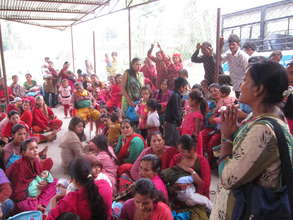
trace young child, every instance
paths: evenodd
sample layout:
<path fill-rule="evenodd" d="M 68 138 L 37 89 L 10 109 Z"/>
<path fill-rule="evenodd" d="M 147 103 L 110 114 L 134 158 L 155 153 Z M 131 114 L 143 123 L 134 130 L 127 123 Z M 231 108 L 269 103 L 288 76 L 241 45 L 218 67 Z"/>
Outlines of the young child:
<path fill-rule="evenodd" d="M 187 134 L 191 136 L 198 137 L 199 132 L 203 129 L 204 119 L 207 107 L 207 104 L 201 92 L 194 90 L 189 95 L 189 109 L 186 113 L 183 119 L 183 121 L 181 127 L 181 135 L 183 135 Z"/>
<path fill-rule="evenodd" d="M 179 77 L 186 79 L 188 81 L 188 79 L 189 75 L 187 70 L 185 69 L 183 69 L 179 71 Z M 188 84 L 187 92 L 188 90 L 188 93 L 191 89 L 191 87 L 189 83 Z M 188 98 L 188 95 L 184 95 L 183 98 L 185 100 L 189 99 Z"/>
<path fill-rule="evenodd" d="M 225 85 L 232 86 L 232 81 L 230 76 L 228 75 L 222 74 L 224 75 L 220 75 L 218 78 L 218 83 L 220 86 Z"/>
<path fill-rule="evenodd" d="M 221 99 L 218 101 L 218 105 L 221 106 L 230 106 L 234 104 L 235 104 L 236 100 L 236 98 L 231 96 L 230 97 L 231 89 L 228 85 L 222 85 L 220 88 Z"/>
<path fill-rule="evenodd" d="M 109 178 L 106 174 L 102 172 L 103 168 L 102 162 L 101 164 L 99 161 L 93 161 L 92 164 L 92 175 L 96 182 L 98 180 L 102 180 L 102 179 L 108 182 L 111 188 L 112 188 L 112 184 Z"/>
<path fill-rule="evenodd" d="M 169 80 L 166 79 L 162 80 L 162 81 L 160 85 L 160 89 L 155 93 L 154 97 L 159 104 L 161 104 L 162 108 L 162 111 L 165 111 L 168 101 L 172 93 L 172 91 L 168 89 L 168 81 Z"/>
<path fill-rule="evenodd" d="M 155 133 L 159 132 L 160 130 L 160 119 L 157 111 L 158 109 L 158 104 L 155 99 L 150 99 L 147 103 L 148 113 L 146 125 L 147 129 L 147 138 L 148 142 L 150 142 L 151 136 Z"/>
<path fill-rule="evenodd" d="M 183 78 L 187 80 L 188 80 L 189 75 L 187 70 L 185 69 L 181 69 L 179 72 L 179 77 Z"/>
<path fill-rule="evenodd" d="M 183 202 L 189 207 L 191 207 L 197 205 L 202 205 L 206 207 L 207 209 L 211 210 L 212 208 L 212 202 L 206 197 L 198 193 L 196 193 L 196 189 L 194 183 L 194 179 L 191 177 L 193 176 L 185 176 L 178 178 L 175 184 L 176 184 L 176 188 L 180 189 L 176 191 L 177 199 Z"/>
<path fill-rule="evenodd" d="M 100 115 L 99 122 L 100 122 L 99 125 L 97 134 L 103 135 L 107 135 L 108 131 L 109 127 L 108 129 L 108 125 L 109 115 L 106 113 L 104 113 Z"/>
<path fill-rule="evenodd" d="M 119 117 L 117 113 L 113 112 L 110 117 L 107 124 L 108 125 L 108 129 L 107 136 L 109 145 L 112 146 L 116 143 L 117 143 L 118 139 L 120 135 L 120 129 L 121 125 L 119 121 Z"/>
<path fill-rule="evenodd" d="M 71 179 L 69 184 L 66 190 L 66 194 L 68 194 L 68 193 L 77 191 L 79 189 L 76 185 L 72 179 Z"/>
<path fill-rule="evenodd" d="M 88 91 L 88 88 L 91 88 L 91 80 L 89 75 L 87 74 L 83 74 L 83 81 L 82 82 L 84 89 L 87 89 Z"/>
<path fill-rule="evenodd" d="M 110 98 L 107 102 L 107 106 L 112 110 L 116 108 L 121 108 L 122 93 L 121 86 L 122 76 L 121 74 L 117 74 L 115 77 L 115 83 L 111 85 L 110 90 Z"/>
<path fill-rule="evenodd" d="M 174 87 L 175 85 L 174 90 L 168 102 L 165 115 L 165 137 L 166 145 L 171 146 L 176 146 L 179 138 L 179 132 L 178 128 L 181 126 L 183 113 L 182 108 L 182 95 L 186 92 L 188 85 L 188 83 L 186 79 L 180 77 L 175 80 Z"/>
<path fill-rule="evenodd" d="M 212 162 L 215 162 L 212 150 L 213 147 L 219 145 L 221 141 L 221 134 L 219 130 L 221 121 L 220 112 L 221 107 L 222 107 L 219 102 L 221 100 L 220 87 L 218 84 L 214 83 L 209 86 L 209 91 L 211 95 L 211 99 L 209 100 L 208 101 L 208 111 L 206 115 L 205 116 L 205 127 L 206 128 L 201 131 L 203 147 L 203 151 L 205 155 L 208 159 L 212 166 Z"/>
<path fill-rule="evenodd" d="M 56 195 L 52 198 L 51 203 L 51 207 L 56 207 L 59 201 L 67 194 L 67 190 L 70 184 L 70 181 L 65 178 L 61 178 L 59 179 L 58 180 L 58 181 L 56 185 Z"/>
<path fill-rule="evenodd" d="M 70 183 L 69 180 L 68 180 L 64 178 L 60 178 L 57 183 L 56 186 L 56 194 L 62 196 L 60 195 L 65 195 L 68 187 Z"/>
<path fill-rule="evenodd" d="M 69 110 L 70 110 L 72 94 L 71 93 L 71 88 L 67 79 L 63 79 L 61 83 L 61 85 L 59 89 L 59 102 L 63 105 L 64 109 L 64 113 L 66 119 L 67 118 Z M 72 116 L 71 114 L 70 116 Z"/>
<path fill-rule="evenodd" d="M 202 80 L 200 84 L 202 93 L 203 93 L 203 95 L 206 99 L 210 99 L 211 97 L 211 95 L 209 89 L 208 81 L 206 80 Z"/>
<path fill-rule="evenodd" d="M 136 107 L 136 111 L 139 116 L 139 121 L 138 128 L 140 129 L 142 137 L 143 136 L 146 140 L 147 136 L 147 129 L 146 125 L 148 113 L 147 105 L 146 105 L 148 101 L 149 100 L 151 95 L 151 91 L 146 87 L 142 87 L 141 90 L 141 97 L 142 97 L 140 102 Z"/>
<path fill-rule="evenodd" d="M 41 192 L 39 188 L 39 184 L 44 181 L 46 181 L 48 183 L 53 183 L 54 181 L 54 180 L 51 174 L 48 170 L 43 170 L 40 175 L 35 177 L 35 178 L 30 184 L 28 188 L 28 193 L 29 197 L 38 197 Z"/>

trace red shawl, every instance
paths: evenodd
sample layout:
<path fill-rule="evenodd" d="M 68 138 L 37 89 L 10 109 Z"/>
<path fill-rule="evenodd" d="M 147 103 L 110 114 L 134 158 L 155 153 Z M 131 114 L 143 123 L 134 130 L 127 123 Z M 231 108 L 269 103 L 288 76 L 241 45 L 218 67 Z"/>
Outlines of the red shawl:
<path fill-rule="evenodd" d="M 181 63 L 175 63 L 177 64 L 172 64 L 168 66 L 168 79 L 174 79 L 178 77 L 179 77 L 179 71 L 183 69 L 183 64 Z"/>
<path fill-rule="evenodd" d="M 33 112 L 33 125 L 37 125 L 38 126 L 42 129 L 47 129 L 48 127 L 49 121 L 51 116 L 53 119 L 54 114 L 51 108 L 47 107 L 48 112 L 48 116 L 44 113 L 42 109 L 38 108 L 34 108 Z"/>
<path fill-rule="evenodd" d="M 113 84 L 111 87 L 111 99 L 114 104 L 119 107 L 121 107 L 122 93 L 121 89 L 121 85 L 117 84 Z"/>
<path fill-rule="evenodd" d="M 27 197 L 27 190 L 29 185 L 34 178 L 41 173 L 41 165 L 38 158 L 31 161 L 27 158 L 23 157 L 15 162 L 6 170 L 6 174 L 10 181 L 11 181 L 11 185 L 13 190 L 13 195 L 12 193 L 11 199 L 15 201 L 21 201 L 26 199 Z"/>
<path fill-rule="evenodd" d="M 14 126 L 9 120 L 8 122 L 3 128 L 1 132 L 2 137 L 11 138 L 12 136 L 12 127 Z M 26 124 L 26 123 L 20 120 L 17 124 L 21 124 L 24 125 L 27 131 L 28 132 L 29 132 L 29 128 Z"/>
<path fill-rule="evenodd" d="M 30 110 L 25 110 L 22 114 L 20 118 L 20 120 L 24 122 L 30 127 L 32 127 L 33 117 L 32 111 Z"/>
<path fill-rule="evenodd" d="M 122 141 L 122 146 L 117 157 L 119 161 L 121 161 L 128 156 L 129 152 L 129 150 L 130 144 L 133 138 L 138 137 L 140 137 L 144 142 L 144 139 L 140 134 L 134 133 L 129 137 L 123 138 Z M 144 146 L 147 146 L 145 143 Z"/>

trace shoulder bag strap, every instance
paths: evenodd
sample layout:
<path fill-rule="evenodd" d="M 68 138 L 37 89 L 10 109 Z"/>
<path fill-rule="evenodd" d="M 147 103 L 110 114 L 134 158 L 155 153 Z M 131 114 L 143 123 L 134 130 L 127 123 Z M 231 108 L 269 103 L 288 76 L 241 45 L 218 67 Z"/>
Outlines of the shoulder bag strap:
<path fill-rule="evenodd" d="M 270 118 L 263 118 L 260 120 L 264 120 L 269 121 L 269 122 L 273 127 L 273 129 L 277 138 L 281 163 L 281 173 L 282 171 L 283 180 L 286 186 L 287 186 L 288 192 L 289 201 L 291 209 L 291 213 L 293 214 L 293 183 L 292 185 L 293 177 L 293 170 L 291 161 L 289 155 L 289 148 L 286 137 L 285 136 L 280 124 L 274 119 Z"/>

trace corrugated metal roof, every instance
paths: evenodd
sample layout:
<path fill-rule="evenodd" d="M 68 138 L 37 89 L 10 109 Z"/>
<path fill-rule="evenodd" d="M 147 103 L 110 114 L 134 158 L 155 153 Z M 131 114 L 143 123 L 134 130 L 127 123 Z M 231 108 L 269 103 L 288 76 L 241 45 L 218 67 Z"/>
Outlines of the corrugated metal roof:
<path fill-rule="evenodd" d="M 110 0 L 0 0 L 0 19 L 34 25 L 50 28 L 58 29 L 62 30 L 74 24 L 82 19 L 88 15 L 94 13 L 97 9 L 110 3 Z"/>

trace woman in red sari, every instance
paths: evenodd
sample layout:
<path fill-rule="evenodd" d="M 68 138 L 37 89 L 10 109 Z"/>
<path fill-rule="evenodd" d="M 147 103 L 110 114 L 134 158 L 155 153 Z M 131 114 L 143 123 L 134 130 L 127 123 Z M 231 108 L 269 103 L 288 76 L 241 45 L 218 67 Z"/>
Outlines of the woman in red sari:
<path fill-rule="evenodd" d="M 32 127 L 33 117 L 33 116 L 30 105 L 30 101 L 28 100 L 24 100 L 22 106 L 22 111 L 23 109 L 21 116 L 20 115 L 20 120 L 24 122 L 30 127 Z"/>
<path fill-rule="evenodd" d="M 164 169 L 168 168 L 170 162 L 174 155 L 178 153 L 178 152 L 177 148 L 168 146 L 165 145 L 165 142 L 162 136 L 162 134 L 158 133 L 154 133 L 151 137 L 150 147 L 145 148 L 136 160 L 133 165 L 130 171 L 131 177 L 135 180 L 139 179 L 139 168 L 143 157 L 148 154 L 154 154 L 156 155 L 160 158 L 161 162 L 161 168 Z"/>
<path fill-rule="evenodd" d="M 152 53 L 153 50 L 155 45 L 153 44 L 152 44 L 150 49 L 147 54 L 149 59 L 155 63 L 156 64 L 157 76 L 157 88 L 159 88 L 162 80 L 166 78 L 167 78 L 168 72 L 168 67 L 171 63 L 169 58 L 166 56 L 161 47 L 159 43 L 157 43 L 159 50 L 156 54 L 156 57 L 153 56 Z"/>
<path fill-rule="evenodd" d="M 168 88 L 172 90 L 174 89 L 174 83 L 175 79 L 179 77 L 179 71 L 183 69 L 182 58 L 181 59 L 181 54 L 177 53 L 174 53 L 172 59 L 173 63 L 168 66 L 168 76 L 167 74 L 168 82 Z"/>
<path fill-rule="evenodd" d="M 57 118 L 54 114 L 52 110 L 46 105 L 42 96 L 37 96 L 36 99 L 36 103 L 35 107 L 32 112 L 33 114 L 33 119 L 32 128 L 34 132 L 39 133 L 45 132 L 53 130 L 57 130 L 61 128 L 62 124 L 62 121 L 58 119 Z"/>
<path fill-rule="evenodd" d="M 107 100 L 107 107 L 111 109 L 116 107 L 117 108 L 121 108 L 122 95 L 121 84 L 122 80 L 122 76 L 121 74 L 117 74 L 115 77 L 115 83 L 111 85 L 110 94 L 110 98 L 108 102 Z"/>
<path fill-rule="evenodd" d="M 31 108 L 31 101 L 27 99 L 26 101 L 26 98 L 23 102 L 22 107 L 22 113 L 20 117 L 20 120 L 27 124 L 29 128 L 32 128 L 33 119 L 33 114 Z M 33 133 L 32 129 L 30 131 L 30 135 L 31 137 L 35 137 L 38 141 L 38 143 L 50 142 L 56 139 L 56 131 L 52 131 L 50 134 L 46 135 L 41 134 L 37 133 Z"/>
<path fill-rule="evenodd" d="M 3 162 L 6 169 L 12 165 L 13 163 L 22 157 L 21 152 L 21 143 L 26 140 L 29 136 L 29 134 L 25 126 L 21 124 L 17 124 L 12 127 L 12 133 L 13 137 L 12 141 L 5 145 L 3 149 Z M 53 167 L 53 162 L 51 158 L 47 158 L 47 153 L 48 147 L 46 147 L 40 152 L 39 153 L 39 157 L 42 158 L 41 162 L 43 167 L 45 167 L 49 170 Z M 38 141 L 38 136 L 35 137 Z"/>
<path fill-rule="evenodd" d="M 67 79 L 72 90 L 74 90 L 74 84 L 76 80 L 75 77 L 74 72 L 73 74 L 70 70 L 69 72 L 69 67 L 70 65 L 68 61 L 66 61 L 63 66 L 63 67 L 59 73 L 58 76 L 60 79 L 61 82 L 63 79 Z"/>
<path fill-rule="evenodd" d="M 52 183 L 48 183 L 44 181 L 39 184 L 39 188 L 41 192 L 39 196 L 35 198 L 28 197 L 28 189 L 29 185 L 35 177 L 40 175 L 43 170 L 48 170 L 48 167 L 43 166 L 39 159 L 38 152 L 38 146 L 36 140 L 32 138 L 25 141 L 21 144 L 20 151 L 22 155 L 22 158 L 13 163 L 6 171 L 7 176 L 11 182 L 11 184 L 13 191 L 11 198 L 15 203 L 17 212 L 28 211 L 36 210 L 45 211 L 46 207 L 49 203 L 50 199 L 56 194 L 56 180 Z"/>
<path fill-rule="evenodd" d="M 26 128 L 27 132 L 29 132 L 29 128 L 27 124 L 25 122 L 21 121 L 20 117 L 19 112 L 13 110 L 8 113 L 8 119 L 9 119 L 8 123 L 6 123 L 1 132 L 1 140 L 7 144 L 13 137 L 12 131 L 12 127 L 17 124 L 21 124 Z"/>
<path fill-rule="evenodd" d="M 51 211 L 49 212 L 47 220 L 51 220 L 60 219 L 59 216 L 66 212 L 70 212 L 78 215 L 80 220 L 89 220 L 93 219 L 106 220 L 111 220 L 112 210 L 111 211 L 112 197 L 112 191 L 110 186 L 108 182 L 104 180 L 99 180 L 95 181 L 91 173 L 92 167 L 90 161 L 86 159 L 82 158 L 77 158 L 70 162 L 69 171 L 70 176 L 78 190 L 69 193 L 65 195 L 63 199 L 59 201 L 56 207 L 53 206 Z"/>
<path fill-rule="evenodd" d="M 144 62 L 144 66 L 142 67 L 140 71 L 143 72 L 145 79 L 147 78 L 151 81 L 153 85 L 157 85 L 156 78 L 157 80 L 157 72 L 155 64 L 154 66 L 150 58 L 146 57 L 148 58 L 145 58 Z"/>

